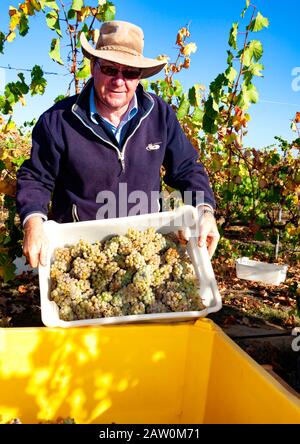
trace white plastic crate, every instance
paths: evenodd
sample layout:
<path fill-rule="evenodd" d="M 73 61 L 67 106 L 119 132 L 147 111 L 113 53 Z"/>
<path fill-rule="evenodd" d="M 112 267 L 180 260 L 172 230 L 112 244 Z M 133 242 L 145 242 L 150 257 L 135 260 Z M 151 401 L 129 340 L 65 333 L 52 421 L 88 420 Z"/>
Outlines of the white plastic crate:
<path fill-rule="evenodd" d="M 236 274 L 238 278 L 248 280 L 262 282 L 266 284 L 278 285 L 286 280 L 286 275 L 288 267 L 287 265 L 283 265 L 266 263 L 249 259 L 248 257 L 243 257 L 236 260 Z"/>
<path fill-rule="evenodd" d="M 39 277 L 42 321 L 46 326 L 53 327 L 57 326 L 64 327 L 135 322 L 156 321 L 180 321 L 207 316 L 210 313 L 220 310 L 222 306 L 221 297 L 218 289 L 208 252 L 206 246 L 198 248 L 196 230 L 197 211 L 191 206 L 184 206 L 174 211 L 111 219 L 72 223 L 59 224 L 53 221 L 44 222 L 46 234 L 49 240 L 49 249 L 47 261 L 47 266 L 39 266 Z M 58 307 L 55 302 L 50 300 L 50 268 L 55 248 L 67 246 L 76 243 L 81 239 L 92 243 L 98 240 L 102 240 L 108 236 L 126 234 L 128 228 L 134 228 L 140 230 L 145 230 L 149 227 L 153 227 L 162 234 L 183 230 L 188 241 L 187 250 L 195 270 L 196 275 L 200 282 L 199 295 L 206 308 L 200 311 L 195 311 L 133 315 L 81 320 L 67 321 L 59 319 Z"/>

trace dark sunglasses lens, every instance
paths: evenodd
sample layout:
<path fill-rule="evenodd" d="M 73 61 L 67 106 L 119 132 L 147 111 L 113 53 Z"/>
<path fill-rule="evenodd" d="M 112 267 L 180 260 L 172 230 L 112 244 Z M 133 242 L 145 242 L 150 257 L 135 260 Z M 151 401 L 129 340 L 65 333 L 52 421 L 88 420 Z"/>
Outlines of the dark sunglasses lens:
<path fill-rule="evenodd" d="M 100 65 L 100 69 L 103 74 L 109 76 L 113 77 L 117 75 L 119 71 L 116 67 L 108 66 L 105 65 L 103 66 Z M 126 70 L 121 70 L 121 72 L 124 78 L 129 79 L 136 79 L 140 76 L 141 72 L 140 70 L 130 70 L 124 69 Z"/>
<path fill-rule="evenodd" d="M 137 70 L 136 71 L 132 70 L 126 70 L 122 71 L 122 73 L 124 77 L 124 78 L 129 79 L 136 79 L 140 76 L 141 72 Z"/>
<path fill-rule="evenodd" d="M 114 67 L 110 66 L 100 66 L 100 69 L 102 73 L 108 76 L 116 76 L 118 72 L 118 69 Z"/>

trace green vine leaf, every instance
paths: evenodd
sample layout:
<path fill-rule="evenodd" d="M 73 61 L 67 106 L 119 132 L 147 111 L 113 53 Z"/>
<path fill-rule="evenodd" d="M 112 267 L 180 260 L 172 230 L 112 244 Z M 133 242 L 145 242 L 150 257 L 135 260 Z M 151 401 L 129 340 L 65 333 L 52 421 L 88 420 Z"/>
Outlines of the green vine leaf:
<path fill-rule="evenodd" d="M 51 48 L 49 52 L 49 55 L 53 60 L 62 65 L 64 64 L 61 58 L 60 53 L 60 39 L 53 39 L 51 43 Z"/>
<path fill-rule="evenodd" d="M 110 2 L 108 1 L 107 3 L 103 5 L 103 21 L 109 21 L 114 20 L 115 16 L 116 10 L 115 6 Z"/>
<path fill-rule="evenodd" d="M 71 10 L 78 11 L 78 12 L 82 10 L 80 9 L 84 7 L 84 0 L 73 0 L 72 3 Z"/>
<path fill-rule="evenodd" d="M 177 112 L 177 117 L 179 120 L 186 116 L 189 112 L 190 104 L 188 98 L 186 94 L 184 94 L 180 102 Z"/>
<path fill-rule="evenodd" d="M 258 92 L 256 88 L 253 84 L 247 84 L 243 83 L 241 91 L 238 97 L 237 105 L 241 107 L 242 109 L 246 109 L 249 107 L 250 103 L 257 103 L 259 96 Z"/>
<path fill-rule="evenodd" d="M 180 82 L 181 81 L 175 80 L 174 81 L 174 93 L 176 97 L 181 97 L 183 93 L 183 87 Z"/>
<path fill-rule="evenodd" d="M 262 64 L 258 63 L 252 63 L 249 67 L 248 69 L 253 75 L 261 77 L 264 75 L 261 72 L 262 69 L 264 69 L 264 66 Z"/>
<path fill-rule="evenodd" d="M 232 24 L 232 27 L 230 31 L 228 43 L 232 48 L 236 50 L 237 48 L 237 40 L 238 28 L 239 24 L 236 22 Z"/>
<path fill-rule="evenodd" d="M 0 274 L 3 279 L 5 283 L 15 278 L 15 272 L 16 268 L 15 264 L 11 263 L 11 260 L 8 255 L 7 258 L 7 262 L 3 264 L 0 265 Z"/>
<path fill-rule="evenodd" d="M 48 8 L 53 9 L 57 11 L 59 11 L 59 8 L 55 0 L 45 0 L 44 4 L 48 7 Z M 43 8 L 43 5 L 42 6 Z"/>
<path fill-rule="evenodd" d="M 203 120 L 204 112 L 201 108 L 195 108 L 192 115 L 192 122 L 195 124 L 199 125 L 201 124 Z"/>
<path fill-rule="evenodd" d="M 77 71 L 76 76 L 77 79 L 85 79 L 89 77 L 90 77 L 91 72 L 90 71 L 90 63 L 89 59 L 85 58 L 84 57 L 83 63 L 79 70 Z"/>
<path fill-rule="evenodd" d="M 148 91 L 149 87 L 149 81 L 147 79 L 143 79 L 139 82 L 142 84 L 144 90 L 147 91 Z"/>
<path fill-rule="evenodd" d="M 67 96 L 68 98 L 68 96 L 61 94 L 62 95 L 58 95 L 54 100 L 54 103 L 57 103 L 62 100 L 66 98 Z"/>
<path fill-rule="evenodd" d="M 246 47 L 243 53 L 242 52 L 242 57 L 243 65 L 247 67 L 251 64 L 252 58 L 252 53 L 249 48 L 250 47 Z"/>
<path fill-rule="evenodd" d="M 0 53 L 4 54 L 3 53 L 5 39 L 5 36 L 3 32 L 0 32 Z"/>
<path fill-rule="evenodd" d="M 67 16 L 69 20 L 74 20 L 76 17 L 76 11 L 72 10 L 71 8 L 68 12 Z"/>
<path fill-rule="evenodd" d="M 57 11 L 53 10 L 46 14 L 46 21 L 47 25 L 51 30 L 55 30 L 60 37 L 62 37 L 61 28 L 60 30 L 59 16 Z"/>
<path fill-rule="evenodd" d="M 76 48 L 81 48 L 80 35 L 83 32 L 85 35 L 88 41 L 90 40 L 89 32 L 89 28 L 86 23 L 82 26 L 82 27 L 80 31 L 77 35 L 77 39 Z"/>
<path fill-rule="evenodd" d="M 19 30 L 19 34 L 23 37 L 28 33 L 29 29 L 28 21 L 28 17 L 23 13 L 22 12 L 20 19 L 19 26 L 18 24 Z"/>
<path fill-rule="evenodd" d="M 22 94 L 27 94 L 29 90 L 29 88 L 25 81 L 25 78 L 23 73 L 18 73 L 18 76 L 20 80 L 15 83 L 16 86 Z"/>
<path fill-rule="evenodd" d="M 249 26 L 249 30 L 253 32 L 256 32 L 261 30 L 269 26 L 269 21 L 267 18 L 263 17 L 261 13 L 259 12 L 258 12 L 256 17 L 252 20 Z"/>
<path fill-rule="evenodd" d="M 206 101 L 204 106 L 203 125 L 203 129 L 206 133 L 211 134 L 212 134 L 216 133 L 218 128 L 217 125 L 216 121 L 218 114 L 219 108 L 218 110 L 218 105 L 215 101 L 211 95 L 210 95 L 208 99 Z"/>
<path fill-rule="evenodd" d="M 253 40 L 249 42 L 249 49 L 255 60 L 256 61 L 257 61 L 262 57 L 263 53 L 263 47 L 261 42 L 257 40 Z"/>
<path fill-rule="evenodd" d="M 228 80 L 230 84 L 234 84 L 233 83 L 237 75 L 237 71 L 231 66 L 225 71 L 225 76 Z"/>
<path fill-rule="evenodd" d="M 195 107 L 199 107 L 200 105 L 201 100 L 201 96 L 199 92 L 201 88 L 200 89 L 201 85 L 197 84 L 196 84 L 191 88 L 189 89 L 188 94 L 189 101 L 191 105 Z"/>
<path fill-rule="evenodd" d="M 243 19 L 246 12 L 249 7 L 250 3 L 250 0 L 246 0 L 246 5 L 241 14 L 241 16 Z"/>
<path fill-rule="evenodd" d="M 231 66 L 232 64 L 232 60 L 233 62 L 234 57 L 233 53 L 229 50 L 227 50 L 228 57 L 227 58 L 227 64 Z"/>
<path fill-rule="evenodd" d="M 39 94 L 40 95 L 44 94 L 47 83 L 46 79 L 43 76 L 43 71 L 40 66 L 36 65 L 32 68 L 31 74 L 31 78 L 30 91 L 32 96 Z"/>

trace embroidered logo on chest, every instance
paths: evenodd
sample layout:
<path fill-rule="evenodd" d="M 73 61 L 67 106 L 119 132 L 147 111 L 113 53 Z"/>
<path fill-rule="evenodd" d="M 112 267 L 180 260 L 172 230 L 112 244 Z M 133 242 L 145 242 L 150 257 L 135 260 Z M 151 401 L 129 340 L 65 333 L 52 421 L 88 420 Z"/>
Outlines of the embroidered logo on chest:
<path fill-rule="evenodd" d="M 160 149 L 160 143 L 162 142 L 158 142 L 156 143 L 151 143 L 147 145 L 146 150 L 148 151 L 152 151 Z"/>

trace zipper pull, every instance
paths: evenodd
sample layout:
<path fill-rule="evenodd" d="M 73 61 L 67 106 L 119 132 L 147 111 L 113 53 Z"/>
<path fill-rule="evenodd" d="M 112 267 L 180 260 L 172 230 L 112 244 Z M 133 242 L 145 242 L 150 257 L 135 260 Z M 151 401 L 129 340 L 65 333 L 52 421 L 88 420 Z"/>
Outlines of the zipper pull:
<path fill-rule="evenodd" d="M 125 170 L 125 162 L 124 155 L 120 154 L 119 159 L 121 163 L 123 173 Z"/>

